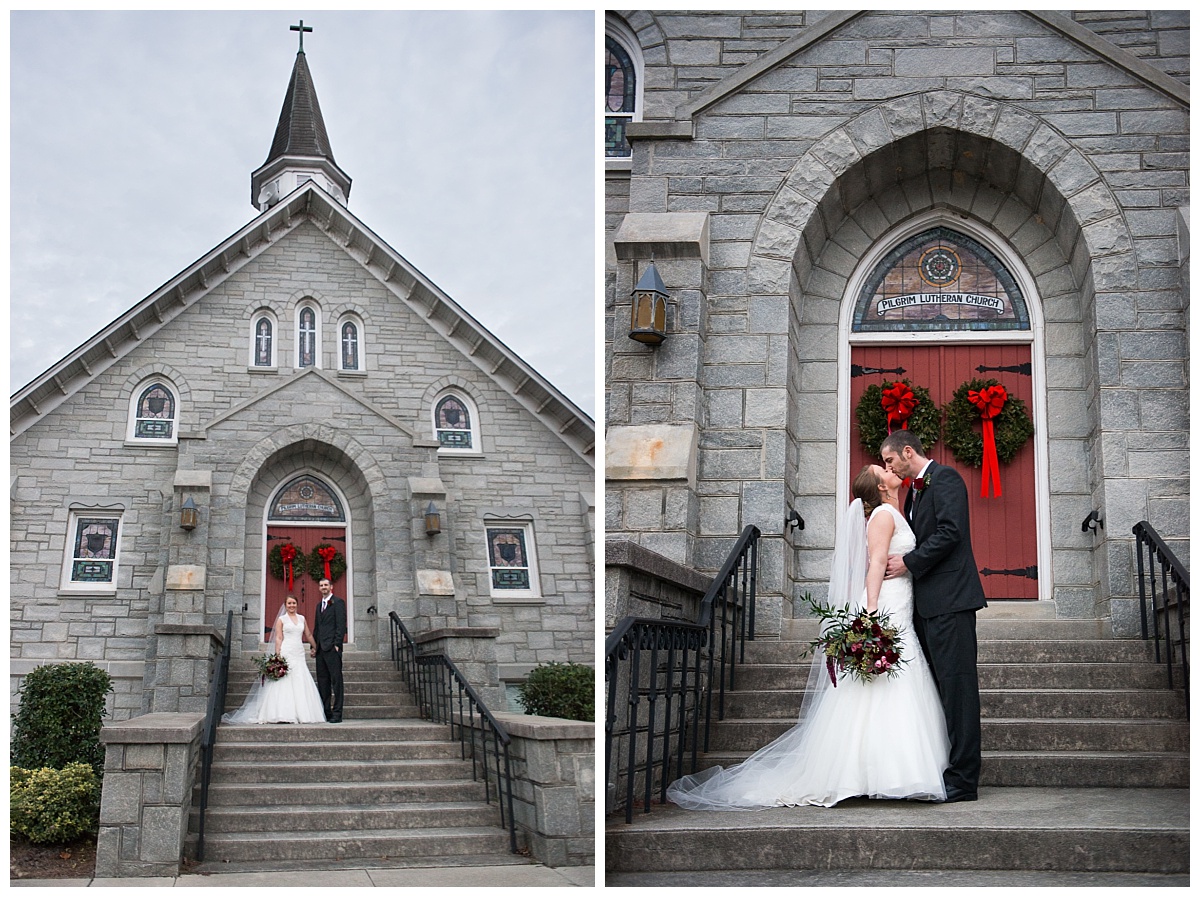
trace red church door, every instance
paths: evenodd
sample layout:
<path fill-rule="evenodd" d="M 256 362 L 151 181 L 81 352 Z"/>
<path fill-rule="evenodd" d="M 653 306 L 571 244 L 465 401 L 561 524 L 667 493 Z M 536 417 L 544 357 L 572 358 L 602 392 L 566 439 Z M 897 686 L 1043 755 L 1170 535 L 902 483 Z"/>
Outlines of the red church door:
<path fill-rule="evenodd" d="M 971 343 L 958 345 L 892 346 L 862 345 L 852 347 L 850 388 L 851 480 L 865 464 L 880 463 L 878 453 L 862 447 L 854 410 L 868 385 L 905 379 L 912 385 L 925 387 L 939 408 L 952 399 L 954 391 L 964 382 L 974 379 L 997 379 L 1011 396 L 1021 399 L 1033 413 L 1031 353 L 1029 344 L 991 344 Z M 1038 595 L 1038 540 L 1033 439 L 1024 445 L 1010 464 L 1000 464 L 1001 497 L 981 496 L 982 471 L 958 461 L 940 440 L 928 453 L 933 460 L 955 468 L 966 481 L 970 504 L 972 547 L 988 599 L 1036 599 Z"/>
<path fill-rule="evenodd" d="M 269 555 L 275 546 L 292 545 L 296 548 L 297 558 L 303 557 L 305 563 L 312 557 L 313 551 L 319 544 L 329 544 L 337 548 L 339 554 L 346 555 L 346 530 L 344 526 L 293 526 L 270 524 L 267 531 L 267 551 Z M 294 575 L 291 593 L 299 601 L 299 611 L 305 618 L 311 629 L 321 597 L 317 582 L 324 573 L 318 570 L 315 576 L 306 571 L 299 575 Z M 286 581 L 267 572 L 263 625 L 264 639 L 269 638 L 275 619 L 289 592 Z M 347 601 L 347 615 L 350 620 L 350 597 L 342 587 L 348 579 L 349 568 L 333 585 L 335 594 Z"/>

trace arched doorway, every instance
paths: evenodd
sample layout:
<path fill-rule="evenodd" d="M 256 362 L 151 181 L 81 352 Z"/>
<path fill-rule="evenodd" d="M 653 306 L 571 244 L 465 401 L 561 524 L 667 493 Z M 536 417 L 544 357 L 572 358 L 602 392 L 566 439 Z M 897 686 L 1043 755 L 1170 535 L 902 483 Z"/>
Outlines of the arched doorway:
<path fill-rule="evenodd" d="M 846 484 L 863 464 L 878 463 L 877 447 L 866 445 L 856 414 L 868 388 L 903 381 L 928 391 L 928 403 L 939 410 L 969 381 L 999 381 L 1011 400 L 1021 400 L 1040 431 L 1044 374 L 1033 282 L 997 239 L 979 227 L 934 213 L 916 218 L 884 237 L 865 255 L 850 281 L 843 305 L 841 369 L 842 419 L 839 434 L 846 465 L 840 476 Z M 989 600 L 1049 598 L 1048 537 L 1042 530 L 1048 511 L 1039 499 L 1042 489 L 1041 441 L 1031 438 L 999 472 L 999 482 L 953 454 L 943 435 L 928 453 L 934 460 L 954 467 L 966 480 L 971 507 L 972 546 Z"/>
<path fill-rule="evenodd" d="M 336 594 L 347 602 L 347 642 L 354 642 L 354 626 L 350 524 L 345 500 L 335 486 L 315 474 L 304 472 L 286 479 L 275 491 L 267 507 L 265 518 L 263 597 L 260 628 L 265 638 L 269 635 L 276 616 L 288 594 L 296 595 L 302 613 L 311 626 L 320 597 L 318 582 L 328 572 Z"/>

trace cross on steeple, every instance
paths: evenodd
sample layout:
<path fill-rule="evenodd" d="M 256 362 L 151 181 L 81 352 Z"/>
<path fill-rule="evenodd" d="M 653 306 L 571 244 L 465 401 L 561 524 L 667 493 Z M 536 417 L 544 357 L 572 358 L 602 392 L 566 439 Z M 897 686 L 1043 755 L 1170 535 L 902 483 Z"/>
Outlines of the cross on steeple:
<path fill-rule="evenodd" d="M 298 25 L 293 25 L 289 26 L 291 31 L 295 31 L 299 32 L 299 52 L 303 54 L 303 34 L 306 32 L 312 32 L 313 28 L 311 26 L 305 27 L 302 19 L 300 20 Z"/>

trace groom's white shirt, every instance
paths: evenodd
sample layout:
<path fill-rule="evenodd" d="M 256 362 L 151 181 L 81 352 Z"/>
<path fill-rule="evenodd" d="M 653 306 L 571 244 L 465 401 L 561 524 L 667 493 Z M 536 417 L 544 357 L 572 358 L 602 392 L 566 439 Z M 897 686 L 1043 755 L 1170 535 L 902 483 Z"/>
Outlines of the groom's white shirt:
<path fill-rule="evenodd" d="M 919 479 L 924 477 L 927 470 L 932 463 L 932 459 L 926 461 L 926 464 L 921 469 L 919 473 L 915 479 Z M 910 505 L 910 511 L 908 515 L 910 522 L 912 518 L 912 512 L 915 508 L 915 494 L 914 497 L 914 501 L 912 505 Z"/>

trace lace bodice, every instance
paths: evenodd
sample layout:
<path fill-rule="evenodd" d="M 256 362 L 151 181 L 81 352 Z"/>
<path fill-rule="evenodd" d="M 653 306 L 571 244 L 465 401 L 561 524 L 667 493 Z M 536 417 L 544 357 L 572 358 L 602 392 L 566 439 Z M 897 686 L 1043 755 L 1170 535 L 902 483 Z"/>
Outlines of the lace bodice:
<path fill-rule="evenodd" d="M 880 609 L 892 616 L 894 622 L 906 628 L 911 620 L 913 599 L 911 574 L 907 574 L 893 579 L 885 579 L 881 587 L 879 599 Z M 910 526 L 902 513 L 890 505 L 885 504 L 875 509 L 871 516 L 872 520 L 876 515 L 891 513 L 895 522 L 895 528 L 888 549 L 888 554 L 905 554 L 916 548 L 916 539 Z"/>
<path fill-rule="evenodd" d="M 904 554 L 913 550 L 916 545 L 915 536 L 909 524 L 900 511 L 888 504 L 884 504 L 874 510 L 871 515 L 871 519 L 880 514 L 890 513 L 893 517 L 895 522 L 895 529 L 888 550 L 888 554 Z"/>
<path fill-rule="evenodd" d="M 285 656 L 299 652 L 303 654 L 305 650 L 303 639 L 305 621 L 302 615 L 297 614 L 297 621 L 293 623 L 289 616 L 285 614 L 282 620 L 283 637 L 282 652 Z"/>

